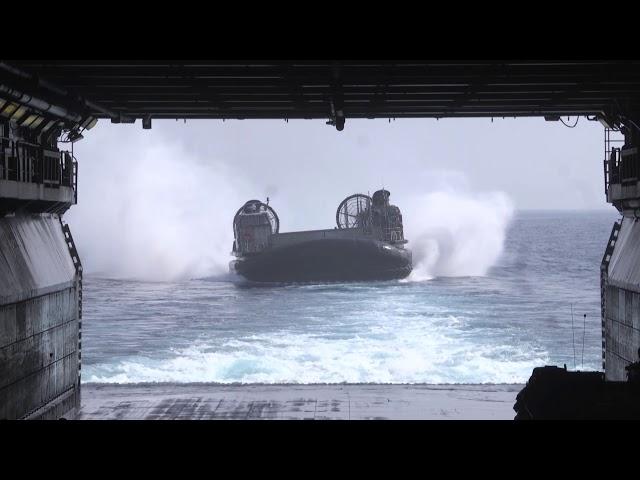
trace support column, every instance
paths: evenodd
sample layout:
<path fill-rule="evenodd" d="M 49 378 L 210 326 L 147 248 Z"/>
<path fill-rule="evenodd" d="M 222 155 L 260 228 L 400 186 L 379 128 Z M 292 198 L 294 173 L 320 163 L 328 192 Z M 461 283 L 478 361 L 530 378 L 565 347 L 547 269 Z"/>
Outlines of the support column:
<path fill-rule="evenodd" d="M 19 215 L 0 218 L 0 419 L 47 418 L 73 418 L 80 407 L 79 358 L 78 279 L 57 214 Z"/>
<path fill-rule="evenodd" d="M 625 381 L 627 377 L 625 367 L 638 360 L 640 345 L 640 156 L 638 152 L 640 145 L 640 131 L 638 123 L 631 118 L 622 119 L 620 130 L 624 135 L 624 145 L 618 147 L 611 145 L 605 148 L 605 189 L 608 202 L 613 204 L 623 216 L 617 237 L 610 239 L 603 263 L 602 311 L 605 379 L 611 381 Z M 604 262 L 609 253 L 609 262 Z"/>
<path fill-rule="evenodd" d="M 62 214 L 75 203 L 77 164 L 72 155 L 58 150 L 57 141 L 59 134 L 55 122 L 33 120 L 25 107 L 0 100 L 3 106 L 0 112 L 0 419 L 51 419 L 75 417 L 80 407 L 79 361 L 80 357 L 80 314 L 81 274 L 71 254 L 61 219 Z"/>

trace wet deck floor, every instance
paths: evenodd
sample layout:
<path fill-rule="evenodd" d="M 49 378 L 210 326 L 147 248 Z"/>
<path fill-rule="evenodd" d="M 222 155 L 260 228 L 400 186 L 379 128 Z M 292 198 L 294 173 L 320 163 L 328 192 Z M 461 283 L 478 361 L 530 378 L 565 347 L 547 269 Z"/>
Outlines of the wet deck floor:
<path fill-rule="evenodd" d="M 342 420 L 371 419 L 514 419 L 515 397 L 524 385 L 388 385 L 378 384 L 282 385 L 157 384 L 83 384 L 82 389 L 82 406 L 79 419 L 180 419 L 338 419 Z"/>

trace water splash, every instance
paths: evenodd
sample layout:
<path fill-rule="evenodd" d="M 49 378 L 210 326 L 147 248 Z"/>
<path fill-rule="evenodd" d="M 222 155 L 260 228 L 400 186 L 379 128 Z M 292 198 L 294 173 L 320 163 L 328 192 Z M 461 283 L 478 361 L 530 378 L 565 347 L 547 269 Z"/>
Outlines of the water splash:
<path fill-rule="evenodd" d="M 548 360 L 548 353 L 528 345 L 483 344 L 463 338 L 459 320 L 454 318 L 442 318 L 432 322 L 407 322 L 405 317 L 401 323 L 388 318 L 385 325 L 371 325 L 349 335 L 333 333 L 323 335 L 286 332 L 261 333 L 229 340 L 221 344 L 198 341 L 188 348 L 172 349 L 161 358 L 136 356 L 105 364 L 89 365 L 83 379 L 88 382 L 107 383 L 172 382 L 257 383 L 418 383 L 522 383 L 534 367 Z"/>
<path fill-rule="evenodd" d="M 158 132 L 151 142 L 137 131 L 114 130 L 106 127 L 92 131 L 91 142 L 80 147 L 89 147 L 91 154 L 77 153 L 83 160 L 78 204 L 67 214 L 86 272 L 117 278 L 164 281 L 211 276 L 222 279 L 227 274 L 233 238 L 231 224 L 234 213 L 246 200 L 274 190 L 272 186 L 279 182 L 288 184 L 286 190 L 273 201 L 283 220 L 284 230 L 330 227 L 333 217 L 333 198 L 338 203 L 342 194 L 339 187 L 327 189 L 323 181 L 310 183 L 322 185 L 323 193 L 311 195 L 309 182 L 292 182 L 280 172 L 271 170 L 267 162 L 242 163 L 214 154 L 196 153 L 186 145 Z M 409 247 L 413 250 L 415 270 L 410 279 L 419 280 L 435 276 L 483 275 L 499 256 L 512 207 L 504 194 L 473 195 L 447 190 L 438 185 L 439 177 L 446 185 L 452 177 L 441 172 L 415 171 L 395 187 L 404 216 Z M 439 186 L 436 193 L 415 195 L 424 188 L 421 178 L 428 178 L 431 185 Z M 455 176 L 456 185 L 464 184 L 464 175 Z M 360 183 L 371 184 L 371 179 L 361 178 Z M 301 198 L 313 204 L 305 208 Z M 376 169 L 368 169 L 369 178 Z M 330 168 L 325 175 L 332 177 Z"/>
<path fill-rule="evenodd" d="M 420 281 L 439 276 L 478 276 L 485 275 L 489 268 L 496 262 L 503 250 L 506 231 L 513 214 L 513 206 L 505 194 L 496 192 L 487 194 L 473 194 L 448 191 L 441 191 L 414 197 L 404 209 L 405 230 L 413 256 L 414 269 L 408 280 Z"/>
<path fill-rule="evenodd" d="M 202 162 L 186 152 L 179 144 L 162 142 L 149 145 L 135 143 L 127 147 L 127 155 L 91 159 L 105 162 L 107 170 L 87 168 L 79 195 L 82 201 L 69 212 L 68 219 L 79 246 L 79 252 L 86 266 L 85 270 L 112 277 L 164 281 L 211 275 L 223 275 L 228 269 L 233 238 L 231 222 L 238 205 L 243 203 L 238 192 L 248 189 L 223 163 L 214 161 Z"/>

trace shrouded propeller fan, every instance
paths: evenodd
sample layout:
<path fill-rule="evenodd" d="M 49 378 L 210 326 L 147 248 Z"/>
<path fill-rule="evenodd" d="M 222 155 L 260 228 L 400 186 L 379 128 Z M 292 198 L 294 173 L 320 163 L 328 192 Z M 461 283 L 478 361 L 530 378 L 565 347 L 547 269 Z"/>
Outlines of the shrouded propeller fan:
<path fill-rule="evenodd" d="M 370 208 L 372 203 L 371 197 L 363 194 L 354 194 L 344 199 L 340 204 L 336 213 L 336 221 L 338 228 L 342 229 L 351 228 L 359 228 L 366 227 L 369 223 L 371 212 Z"/>
<path fill-rule="evenodd" d="M 279 231 L 279 219 L 274 209 L 268 205 L 258 200 L 250 200 L 243 205 L 235 214 L 233 223 L 234 231 L 236 231 L 236 223 L 240 214 L 249 214 L 262 212 L 266 212 L 271 226 L 272 234 L 277 234 Z"/>

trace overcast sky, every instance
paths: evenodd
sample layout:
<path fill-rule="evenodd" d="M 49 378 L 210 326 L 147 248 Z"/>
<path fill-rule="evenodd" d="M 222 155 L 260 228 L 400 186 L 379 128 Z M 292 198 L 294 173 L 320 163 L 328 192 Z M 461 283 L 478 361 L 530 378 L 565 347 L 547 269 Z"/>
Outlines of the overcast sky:
<path fill-rule="evenodd" d="M 178 146 L 198 162 L 222 164 L 235 174 L 251 180 L 252 191 L 242 192 L 245 196 L 262 197 L 270 195 L 276 202 L 279 194 L 289 198 L 288 191 L 302 191 L 315 196 L 326 188 L 328 196 L 336 192 L 337 197 L 328 199 L 333 204 L 352 191 L 373 191 L 384 184 L 397 199 L 403 191 L 429 191 L 447 186 L 479 192 L 500 191 L 507 194 L 517 209 L 606 209 L 602 178 L 603 126 L 582 118 L 573 130 L 557 122 L 546 122 L 541 118 L 499 119 L 399 119 L 390 123 L 386 119 L 370 120 L 348 120 L 344 131 L 340 132 L 318 120 L 275 121 L 269 120 L 221 121 L 198 120 L 178 121 L 154 121 L 152 130 L 142 130 L 140 123 L 115 125 L 103 120 L 75 146 L 84 174 L 104 162 L 120 163 L 123 156 L 133 165 L 142 146 L 165 145 Z M 175 158 L 176 168 L 180 168 L 180 158 Z"/>

